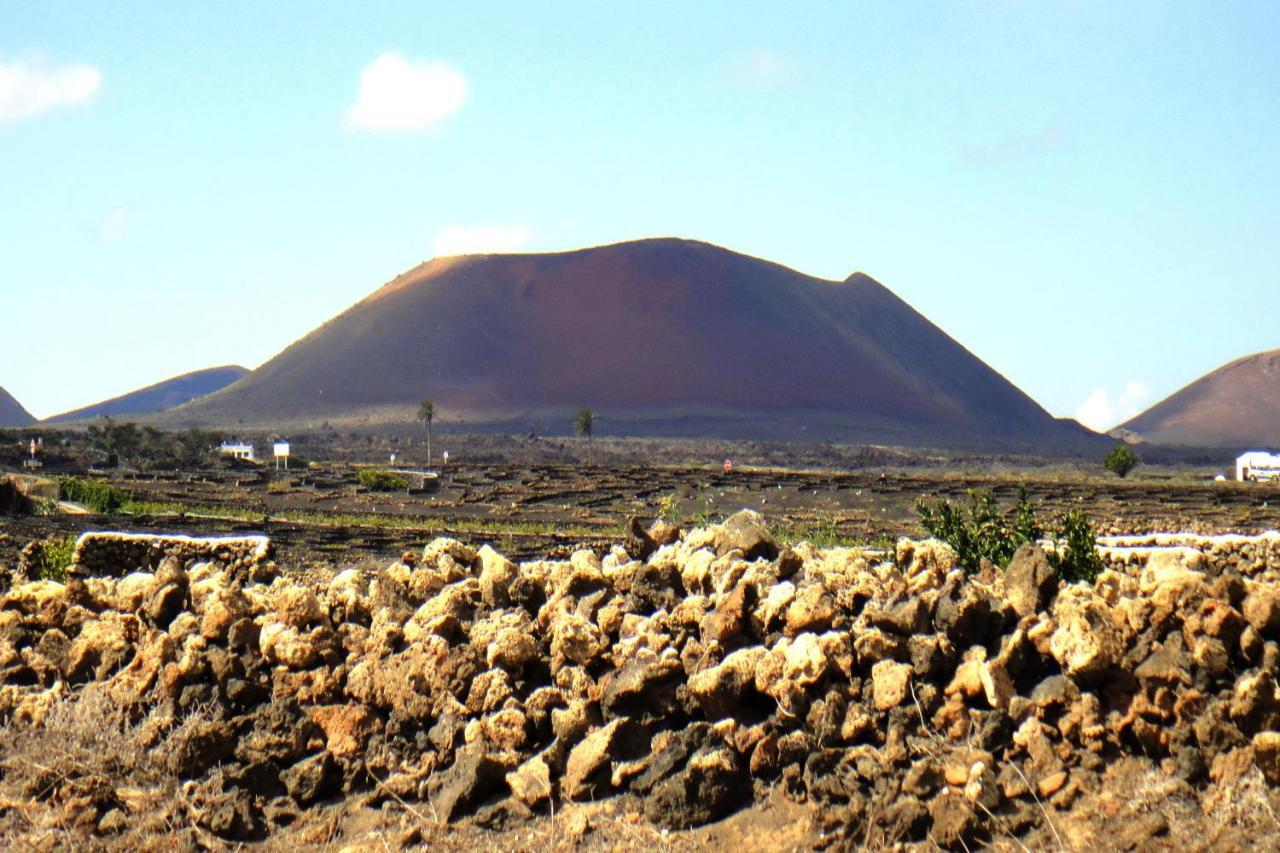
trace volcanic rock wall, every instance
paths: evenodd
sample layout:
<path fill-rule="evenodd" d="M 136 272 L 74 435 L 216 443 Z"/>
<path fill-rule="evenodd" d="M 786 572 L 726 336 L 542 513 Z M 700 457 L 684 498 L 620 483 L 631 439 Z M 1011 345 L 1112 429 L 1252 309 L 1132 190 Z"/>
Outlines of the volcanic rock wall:
<path fill-rule="evenodd" d="M 168 558 L 174 558 L 182 568 L 187 569 L 198 563 L 209 563 L 234 575 L 250 575 L 259 580 L 269 579 L 274 572 L 272 545 L 268 537 L 259 535 L 231 537 L 193 537 L 178 535 L 133 534 L 116 532 L 90 532 L 81 535 L 75 545 L 71 570 L 73 574 L 88 576 L 120 576 L 137 571 L 152 571 Z"/>
<path fill-rule="evenodd" d="M 1268 531 L 1256 536 L 1234 535 L 1209 536 L 1183 533 L 1157 533 L 1138 535 L 1101 537 L 1098 541 L 1100 555 L 1106 565 L 1118 571 L 1141 569 L 1151 562 L 1173 561 L 1185 563 L 1217 575 L 1228 571 L 1251 577 L 1264 577 L 1269 580 L 1280 578 L 1280 532 Z"/>
<path fill-rule="evenodd" d="M 1280 783 L 1280 586 L 1273 578 L 1167 560 L 1138 572 L 1105 571 L 1095 584 L 1060 585 L 1042 551 L 1025 545 L 1005 574 L 965 577 L 945 544 L 902 540 L 892 560 L 855 549 L 777 548 L 753 513 L 742 513 L 720 526 L 682 532 L 660 524 L 603 555 L 579 550 L 568 560 L 513 563 L 495 551 L 441 538 L 380 572 L 344 571 L 320 589 L 284 576 L 268 584 L 246 582 L 220 566 L 167 557 L 151 572 L 21 584 L 0 598 L 0 716 L 12 725 L 38 726 L 53 703 L 74 688 L 103 692 L 117 705 L 158 720 L 151 740 L 183 778 L 199 780 L 208 796 L 190 805 L 187 819 L 224 838 L 262 838 L 315 802 L 347 794 L 414 804 L 443 821 L 503 822 L 542 812 L 566 800 L 632 795 L 650 820 L 675 828 L 716 820 L 776 787 L 819 803 L 830 836 L 858 844 L 918 840 L 955 848 L 1002 836 L 1031 837 L 1049 814 L 1101 789 L 1119 759 L 1142 762 L 1205 798 L 1249 774 Z M 102 786 L 82 803 L 88 833 L 109 831 L 97 816 L 127 799 Z M 199 708 L 213 716 L 196 727 L 179 723 Z"/>

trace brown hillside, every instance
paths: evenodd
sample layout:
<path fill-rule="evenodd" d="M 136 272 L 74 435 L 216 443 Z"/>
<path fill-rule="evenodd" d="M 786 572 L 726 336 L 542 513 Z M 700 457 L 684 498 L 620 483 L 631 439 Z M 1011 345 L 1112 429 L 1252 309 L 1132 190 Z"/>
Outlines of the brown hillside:
<path fill-rule="evenodd" d="M 1280 447 L 1280 348 L 1238 359 L 1197 380 L 1123 425 L 1149 442 L 1193 446 Z"/>
<path fill-rule="evenodd" d="M 54 424 L 90 420 L 103 416 L 119 417 L 164 411 L 226 387 L 249 372 L 246 368 L 239 366 L 221 366 L 187 373 L 95 404 L 47 418 L 44 423 Z"/>
<path fill-rule="evenodd" d="M 0 427 L 20 427 L 27 426 L 35 422 L 34 417 L 14 398 L 4 389 L 0 386 Z"/>
<path fill-rule="evenodd" d="M 598 411 L 600 432 L 823 439 L 968 445 L 996 442 L 1034 444 L 1088 440 L 1089 433 L 1056 422 L 1034 402 L 876 281 L 859 273 L 840 283 L 813 278 L 779 265 L 699 242 L 655 239 L 554 254 L 484 255 L 435 259 L 400 276 L 228 388 L 172 413 L 176 422 L 270 425 L 375 418 L 411 421 L 418 400 L 431 396 L 442 423 L 474 428 L 567 430 L 574 411 L 586 405 Z"/>

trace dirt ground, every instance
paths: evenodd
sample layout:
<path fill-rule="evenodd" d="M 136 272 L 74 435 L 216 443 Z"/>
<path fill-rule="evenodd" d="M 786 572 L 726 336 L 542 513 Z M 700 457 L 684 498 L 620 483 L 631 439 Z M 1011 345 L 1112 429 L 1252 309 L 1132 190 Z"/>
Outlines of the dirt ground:
<path fill-rule="evenodd" d="M 27 539 L 108 527 L 155 532 L 260 532 L 273 536 L 283 567 L 333 570 L 391 558 L 438 535 L 450 535 L 477 545 L 489 543 L 518 559 L 568 552 L 578 545 L 602 547 L 617 539 L 632 516 L 648 520 L 664 512 L 679 521 L 711 520 L 747 507 L 761 512 L 785 537 L 837 544 L 883 544 L 923 533 L 914 510 L 917 500 L 963 499 L 968 489 L 989 489 L 1002 503 L 1011 504 L 1022 486 L 1047 517 L 1070 507 L 1084 508 L 1103 534 L 1180 530 L 1210 533 L 1254 533 L 1280 526 L 1280 485 L 1206 481 L 1188 469 L 1148 469 L 1126 480 L 1065 468 L 876 468 L 865 470 L 806 470 L 738 466 L 732 473 L 706 467 L 656 467 L 546 463 L 523 465 L 507 463 L 454 465 L 443 468 L 437 491 L 374 493 L 358 485 L 354 464 L 320 463 L 305 471 L 250 470 L 113 474 L 108 481 L 154 507 L 150 513 L 106 519 L 71 516 L 12 519 L 5 522 L 11 540 L 0 543 L 0 560 L 13 559 Z"/>
<path fill-rule="evenodd" d="M 0 565 L 15 565 L 20 548 L 33 539 L 104 529 L 189 533 L 260 532 L 272 536 L 282 571 L 327 577 L 344 568 L 375 568 L 444 534 L 477 547 L 488 542 L 514 559 L 566 556 L 580 546 L 604 548 L 624 535 L 629 519 L 665 515 L 682 524 L 716 520 L 746 506 L 762 513 L 780 539 L 877 546 L 922 533 L 914 510 L 917 500 L 962 499 L 969 490 L 987 489 L 1008 506 L 1023 488 L 1046 517 L 1068 508 L 1084 508 L 1103 534 L 1175 530 L 1249 534 L 1280 527 L 1280 486 L 1211 481 L 1203 468 L 1149 466 L 1125 481 L 1077 466 L 996 460 L 904 460 L 873 454 L 841 470 L 770 464 L 766 454 L 727 473 L 697 460 L 664 466 L 644 465 L 616 453 L 589 465 L 567 459 L 526 462 L 498 459 L 445 466 L 436 489 L 383 493 L 360 487 L 355 458 L 317 463 L 304 470 L 215 470 L 155 473 L 114 473 L 105 479 L 129 493 L 146 510 L 133 516 L 35 516 L 0 519 Z M 520 819 L 491 814 L 444 826 L 417 805 L 382 796 L 354 797 L 318 806 L 265 843 L 266 849 L 396 849 L 415 846 L 436 850 L 719 850 L 750 845 L 763 850 L 856 849 L 879 846 L 874 836 L 849 837 L 847 818 L 774 785 L 756 793 L 754 804 L 718 822 L 690 830 L 663 830 L 645 820 L 637 803 L 627 796 L 566 805 L 561 810 Z M 1104 769 L 1105 784 L 1065 805 L 1045 802 L 1042 825 L 1031 836 L 1016 829 L 985 839 L 992 849 L 1142 849 L 1235 850 L 1275 836 L 1277 797 L 1259 778 L 1243 777 L 1232 789 L 1221 789 L 1213 811 L 1168 768 L 1152 760 L 1128 757 Z"/>

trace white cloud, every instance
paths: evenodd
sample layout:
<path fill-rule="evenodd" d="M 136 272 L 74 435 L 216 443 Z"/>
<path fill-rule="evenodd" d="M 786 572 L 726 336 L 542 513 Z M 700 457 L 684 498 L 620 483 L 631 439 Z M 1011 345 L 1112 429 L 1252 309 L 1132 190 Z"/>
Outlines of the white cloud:
<path fill-rule="evenodd" d="M 124 234 L 128 226 L 132 211 L 132 204 L 126 204 L 111 208 L 103 216 L 99 223 L 97 234 L 99 243 L 110 243 L 119 240 Z"/>
<path fill-rule="evenodd" d="M 390 133 L 418 132 L 430 129 L 460 109 L 466 99 L 467 86 L 463 74 L 441 61 L 409 60 L 397 53 L 384 53 L 361 71 L 359 92 L 344 121 L 348 127 L 359 130 Z"/>
<path fill-rule="evenodd" d="M 70 64 L 57 67 L 49 67 L 43 57 L 37 55 L 25 60 L 20 59 L 9 62 L 0 61 L 0 121 L 17 120 L 31 117 L 55 108 L 80 104 L 88 101 L 95 95 L 101 85 L 101 73 L 97 68 L 82 64 Z"/>
<path fill-rule="evenodd" d="M 432 241 L 433 256 L 438 257 L 451 255 L 518 252 L 526 248 L 534 236 L 532 230 L 525 224 L 491 226 L 467 226 L 451 225 L 438 230 Z"/>
<path fill-rule="evenodd" d="M 732 85 L 750 88 L 762 88 L 790 82 L 794 79 L 797 73 L 796 63 L 787 56 L 768 50 L 760 50 L 739 57 L 729 64 L 723 74 L 724 80 Z"/>
<path fill-rule="evenodd" d="M 1120 391 L 1113 393 L 1107 389 L 1100 387 L 1095 387 L 1086 399 L 1075 411 L 1074 417 L 1084 425 L 1099 432 L 1111 429 L 1129 420 L 1144 410 L 1151 397 L 1151 389 L 1139 380 L 1127 383 Z"/>

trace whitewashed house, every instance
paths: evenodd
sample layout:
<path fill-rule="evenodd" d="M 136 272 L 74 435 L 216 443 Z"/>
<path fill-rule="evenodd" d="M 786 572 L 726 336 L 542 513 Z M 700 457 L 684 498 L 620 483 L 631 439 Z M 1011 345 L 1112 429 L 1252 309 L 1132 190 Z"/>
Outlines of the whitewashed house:
<path fill-rule="evenodd" d="M 219 448 L 219 453 L 225 456 L 252 461 L 255 459 L 253 444 L 244 442 L 224 441 Z"/>
<path fill-rule="evenodd" d="M 1248 451 L 1238 457 L 1236 466 L 1237 480 L 1242 481 L 1257 481 L 1280 480 L 1280 454 L 1275 454 L 1264 451 Z"/>

